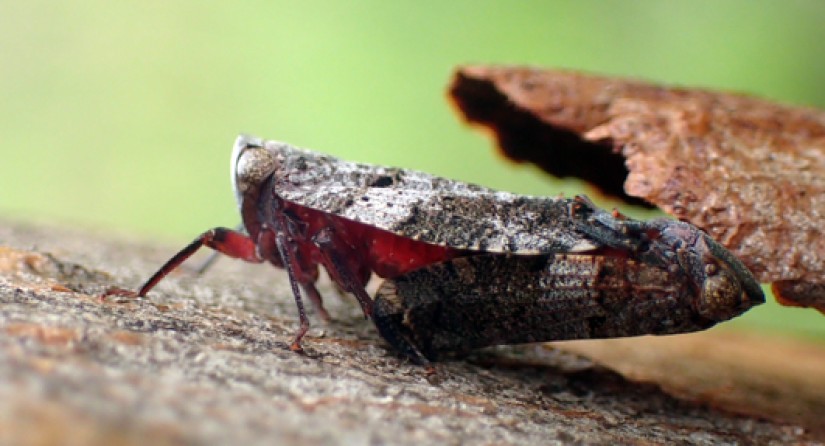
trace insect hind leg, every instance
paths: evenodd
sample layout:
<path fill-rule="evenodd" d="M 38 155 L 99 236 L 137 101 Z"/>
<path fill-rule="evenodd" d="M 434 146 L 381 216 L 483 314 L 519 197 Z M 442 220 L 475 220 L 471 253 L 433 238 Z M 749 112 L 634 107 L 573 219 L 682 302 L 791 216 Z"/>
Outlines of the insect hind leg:
<path fill-rule="evenodd" d="M 136 292 L 114 288 L 107 291 L 102 298 L 113 295 L 135 297 L 143 297 L 165 277 L 189 258 L 202 247 L 206 246 L 225 255 L 252 263 L 260 263 L 264 260 L 258 256 L 255 243 L 244 234 L 227 228 L 219 227 L 208 230 L 200 235 L 188 245 L 179 251 L 154 273 Z"/>
<path fill-rule="evenodd" d="M 372 319 L 381 336 L 396 350 L 416 364 L 424 366 L 431 366 L 430 361 L 417 346 L 409 330 L 405 327 L 403 309 L 398 305 L 394 287 L 391 281 L 386 281 L 380 287 L 376 297 L 374 311 Z"/>
<path fill-rule="evenodd" d="M 369 277 L 359 277 L 357 273 L 357 269 L 353 267 L 355 263 L 350 255 L 342 250 L 336 240 L 334 232 L 332 228 L 328 227 L 321 230 L 316 234 L 312 238 L 313 243 L 318 247 L 324 258 L 324 263 L 328 271 L 335 281 L 347 291 L 353 293 L 360 305 L 365 316 L 368 318 L 372 315 L 373 309 L 373 301 L 367 293 L 364 286 Z"/>

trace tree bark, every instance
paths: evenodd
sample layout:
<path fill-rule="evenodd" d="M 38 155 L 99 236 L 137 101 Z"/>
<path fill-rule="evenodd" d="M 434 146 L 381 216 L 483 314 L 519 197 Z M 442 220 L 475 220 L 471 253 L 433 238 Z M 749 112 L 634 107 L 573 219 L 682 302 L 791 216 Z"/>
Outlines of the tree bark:
<path fill-rule="evenodd" d="M 108 286 L 136 287 L 176 249 L 100 236 L 97 232 L 0 221 L 0 419 L 0 442 L 19 444 L 385 444 L 764 444 L 815 443 L 825 440 L 821 418 L 825 410 L 825 347 L 717 329 L 697 335 L 562 343 L 488 349 L 467 358 L 438 364 L 434 376 L 394 355 L 350 297 L 338 298 L 326 280 L 320 285 L 333 321 L 325 325 L 315 317 L 301 355 L 287 349 L 298 322 L 284 271 L 224 260 L 201 278 L 184 269 L 167 277 L 147 299 L 98 298 Z"/>

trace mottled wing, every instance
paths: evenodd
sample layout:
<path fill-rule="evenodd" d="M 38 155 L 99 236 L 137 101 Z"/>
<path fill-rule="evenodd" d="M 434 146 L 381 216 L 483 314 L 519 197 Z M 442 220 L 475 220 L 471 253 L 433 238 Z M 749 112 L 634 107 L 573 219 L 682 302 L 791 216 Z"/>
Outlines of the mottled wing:
<path fill-rule="evenodd" d="M 705 329 L 718 322 L 701 317 L 695 310 L 695 293 L 685 277 L 672 275 L 666 270 L 623 258 L 603 256 L 558 254 L 546 256 L 483 255 L 456 259 L 424 268 L 383 283 L 376 296 L 374 319 L 382 335 L 398 349 L 415 359 L 417 354 L 434 360 L 446 353 L 467 351 L 485 346 L 561 340 L 607 338 L 653 334 L 683 333 Z"/>
<path fill-rule="evenodd" d="M 314 209 L 428 243 L 457 248 L 499 253 L 514 252 L 526 254 L 587 251 L 597 247 L 586 235 L 576 229 L 569 215 L 570 200 L 521 196 L 445 179 L 416 171 L 353 163 L 295 148 L 286 144 L 270 141 L 266 147 L 278 150 L 280 166 L 275 173 L 277 194 L 286 200 Z"/>

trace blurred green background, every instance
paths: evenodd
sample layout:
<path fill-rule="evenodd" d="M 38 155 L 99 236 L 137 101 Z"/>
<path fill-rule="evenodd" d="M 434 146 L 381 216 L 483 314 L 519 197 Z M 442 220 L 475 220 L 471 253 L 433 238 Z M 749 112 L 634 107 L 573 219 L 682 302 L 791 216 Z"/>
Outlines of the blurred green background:
<path fill-rule="evenodd" d="M 465 63 L 510 63 L 572 68 L 608 74 L 629 75 L 667 83 L 745 91 L 776 100 L 825 108 L 825 1 L 615 1 L 493 2 L 480 0 L 400 2 L 290 2 L 280 1 L 218 2 L 0 1 L 0 217 L 131 233 L 168 243 L 172 251 L 209 227 L 236 225 L 238 218 L 229 182 L 229 153 L 236 134 L 244 132 L 281 140 L 358 161 L 407 167 L 516 192 L 544 195 L 581 191 L 581 183 L 550 179 L 525 166 L 513 166 L 496 156 L 491 139 L 461 124 L 443 95 L 453 67 Z M 781 308 L 772 303 L 750 312 L 734 324 L 768 330 L 780 330 L 825 339 L 825 319 L 815 311 Z"/>

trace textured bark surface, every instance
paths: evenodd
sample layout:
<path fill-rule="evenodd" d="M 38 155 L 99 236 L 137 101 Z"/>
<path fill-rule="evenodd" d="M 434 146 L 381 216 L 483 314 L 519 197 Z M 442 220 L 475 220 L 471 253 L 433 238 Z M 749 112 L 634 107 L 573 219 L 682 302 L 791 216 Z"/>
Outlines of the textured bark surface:
<path fill-rule="evenodd" d="M 109 285 L 136 286 L 177 248 L 107 240 L 94 233 L 0 223 L 0 410 L 0 443 L 9 444 L 342 444 L 572 444 L 820 444 L 824 436 L 819 416 L 825 409 L 823 347 L 728 334 L 723 330 L 666 338 L 561 344 L 498 349 L 440 365 L 434 377 L 419 368 L 396 358 L 350 298 L 337 299 L 328 287 L 323 287 L 334 322 L 325 326 L 316 321 L 304 343 L 305 356 L 288 351 L 288 343 L 298 322 L 284 273 L 263 266 L 224 261 L 200 279 L 181 271 L 160 284 L 149 300 L 100 300 L 96 295 Z M 596 361 L 565 351 L 583 351 Z"/>
<path fill-rule="evenodd" d="M 639 199 L 704 229 L 740 257 L 762 282 L 775 282 L 774 289 L 789 303 L 816 307 L 825 313 L 825 237 L 821 236 L 825 221 L 825 111 L 786 106 L 746 96 L 693 89 L 670 88 L 647 83 L 561 71 L 524 68 L 471 66 L 458 69 L 449 92 L 469 121 L 492 127 L 505 154 L 516 160 L 533 162 L 554 175 L 582 177 L 607 192 L 637 203 Z"/>

